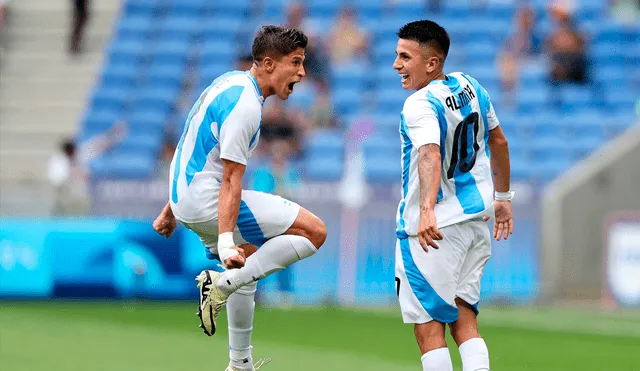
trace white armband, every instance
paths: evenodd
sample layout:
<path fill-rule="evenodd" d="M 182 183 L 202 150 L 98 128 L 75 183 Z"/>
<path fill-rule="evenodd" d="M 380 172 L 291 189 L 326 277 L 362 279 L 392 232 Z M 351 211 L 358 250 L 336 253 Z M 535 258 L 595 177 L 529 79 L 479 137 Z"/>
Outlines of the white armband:
<path fill-rule="evenodd" d="M 218 255 L 220 256 L 220 260 L 223 262 L 228 259 L 240 253 L 236 250 L 231 248 L 236 246 L 233 237 L 233 232 L 226 232 L 218 235 Z"/>
<path fill-rule="evenodd" d="M 509 191 L 507 192 L 495 192 L 494 197 L 495 200 L 498 201 L 510 201 L 513 199 L 515 192 L 513 191 Z"/>

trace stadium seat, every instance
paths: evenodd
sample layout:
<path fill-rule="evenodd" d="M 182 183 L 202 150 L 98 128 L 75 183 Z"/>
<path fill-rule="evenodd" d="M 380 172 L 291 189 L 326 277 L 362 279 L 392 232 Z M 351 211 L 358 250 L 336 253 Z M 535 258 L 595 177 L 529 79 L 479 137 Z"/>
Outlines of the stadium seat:
<path fill-rule="evenodd" d="M 140 59 L 144 52 L 145 43 L 141 40 L 129 40 L 127 41 L 112 41 L 109 47 L 108 54 L 108 63 L 112 63 L 127 64 L 133 66 L 140 62 Z"/>
<path fill-rule="evenodd" d="M 103 68 L 101 75 L 101 86 L 104 88 L 127 88 L 132 86 L 137 76 L 138 69 L 137 65 L 108 63 Z"/>
<path fill-rule="evenodd" d="M 123 5 L 124 11 L 125 16 L 135 16 L 146 17 L 151 18 L 159 7 L 159 4 L 163 2 L 163 0 L 126 0 Z"/>
<path fill-rule="evenodd" d="M 166 124 L 166 113 L 158 110 L 141 107 L 137 107 L 127 120 L 131 134 L 146 132 L 150 130 L 162 130 Z"/>
<path fill-rule="evenodd" d="M 148 38 L 152 25 L 153 20 L 150 16 L 136 16 L 122 17 L 116 25 L 116 35 L 119 40 L 143 40 Z"/>
<path fill-rule="evenodd" d="M 99 179 L 101 178 L 132 179 L 149 179 L 152 177 L 156 159 L 152 154 L 139 154 L 122 152 L 112 156 L 106 155 L 91 162 L 90 166 L 92 177 Z"/>

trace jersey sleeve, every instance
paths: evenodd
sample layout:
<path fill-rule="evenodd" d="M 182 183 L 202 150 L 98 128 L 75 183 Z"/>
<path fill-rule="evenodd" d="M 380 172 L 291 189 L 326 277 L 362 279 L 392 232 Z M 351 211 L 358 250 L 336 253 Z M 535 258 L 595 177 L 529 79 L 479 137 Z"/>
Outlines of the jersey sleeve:
<path fill-rule="evenodd" d="M 486 115 L 488 129 L 492 130 L 499 126 L 499 121 L 497 117 L 489 95 L 485 88 L 481 86 L 477 80 L 470 76 L 463 74 L 463 75 L 472 85 L 476 91 L 481 109 Z"/>
<path fill-rule="evenodd" d="M 246 165 L 249 157 L 249 149 L 252 141 L 260 127 L 261 115 L 261 108 L 255 104 L 251 104 L 249 95 L 246 90 L 241 96 L 229 115 L 224 122 L 218 124 L 220 128 L 219 142 L 220 144 L 220 158 L 223 159 Z"/>
<path fill-rule="evenodd" d="M 486 97 L 486 108 L 485 106 L 487 121 L 488 121 L 487 125 L 489 130 L 492 130 L 499 126 L 499 121 L 496 114 L 492 103 L 488 93 L 487 91 L 483 89 L 485 91 L 483 92 Z"/>
<path fill-rule="evenodd" d="M 440 145 L 440 130 L 438 117 L 431 103 L 426 99 L 413 99 L 410 97 L 405 104 L 402 112 L 403 128 L 415 148 L 419 148 L 427 144 L 435 144 Z"/>

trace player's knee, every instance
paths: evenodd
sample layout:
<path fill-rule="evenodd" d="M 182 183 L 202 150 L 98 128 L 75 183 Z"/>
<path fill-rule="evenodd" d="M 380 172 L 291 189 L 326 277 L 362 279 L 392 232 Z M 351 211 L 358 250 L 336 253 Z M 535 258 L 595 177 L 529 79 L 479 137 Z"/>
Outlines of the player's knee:
<path fill-rule="evenodd" d="M 323 245 L 326 239 L 327 233 L 326 227 L 324 223 L 321 219 L 316 217 L 312 227 L 311 235 L 309 239 L 314 245 L 318 249 Z"/>
<path fill-rule="evenodd" d="M 416 339 L 421 351 L 423 354 L 431 350 L 446 347 L 444 324 L 434 321 L 430 321 L 429 323 L 417 324 L 414 327 L 414 332 Z"/>

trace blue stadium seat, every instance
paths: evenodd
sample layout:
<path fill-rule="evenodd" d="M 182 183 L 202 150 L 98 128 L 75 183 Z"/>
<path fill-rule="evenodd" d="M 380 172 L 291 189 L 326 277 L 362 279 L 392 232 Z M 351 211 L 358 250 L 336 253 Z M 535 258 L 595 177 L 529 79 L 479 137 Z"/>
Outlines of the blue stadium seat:
<path fill-rule="evenodd" d="M 94 135 L 105 131 L 121 118 L 119 110 L 105 109 L 98 109 L 92 106 L 87 113 L 86 111 L 81 123 L 82 129 L 82 137 L 85 139 Z"/>
<path fill-rule="evenodd" d="M 402 111 L 404 104 L 404 102 L 411 92 L 403 91 L 398 80 L 397 85 L 399 87 L 393 88 L 378 88 L 376 92 L 377 94 L 377 109 L 380 111 L 390 113 L 398 113 Z"/>
<path fill-rule="evenodd" d="M 116 62 L 120 64 L 125 64 L 134 65 L 138 63 L 142 54 L 144 53 L 144 49 L 145 43 L 140 40 L 129 40 L 120 42 L 115 41 L 110 44 L 108 51 L 109 58 L 108 56 L 109 63 Z"/>
<path fill-rule="evenodd" d="M 310 18 L 320 18 L 331 19 L 335 17 L 338 12 L 340 7 L 339 3 L 333 0 L 312 0 L 306 2 L 306 6 L 307 14 Z"/>
<path fill-rule="evenodd" d="M 206 63 L 211 63 L 214 61 L 226 63 L 233 63 L 238 55 L 237 45 L 232 40 L 228 39 L 208 39 L 202 44 L 200 52 L 200 61 Z"/>
<path fill-rule="evenodd" d="M 152 58 L 152 63 L 163 64 L 172 64 L 181 65 L 186 63 L 188 55 L 189 45 L 187 42 L 174 40 L 175 41 L 157 41 L 153 47 Z"/>
<path fill-rule="evenodd" d="M 474 42 L 469 42 L 465 44 L 464 48 L 466 55 L 466 61 L 473 61 L 473 63 L 484 64 L 493 64 L 495 60 L 495 56 L 498 48 L 497 44 L 487 39 L 483 40 L 478 40 Z"/>
<path fill-rule="evenodd" d="M 173 16 L 166 17 L 162 22 L 160 26 L 160 32 L 161 40 L 166 41 L 178 41 L 186 40 L 187 42 L 193 38 L 201 32 L 203 25 L 199 16 L 171 15 Z"/>
<path fill-rule="evenodd" d="M 313 181 L 329 181 L 333 182 L 338 181 L 342 178 L 344 164 L 343 163 L 343 158 L 338 156 L 326 156 L 321 158 L 305 157 L 304 162 L 304 167 L 306 178 Z"/>
<path fill-rule="evenodd" d="M 151 109 L 144 107 L 137 107 L 134 111 L 128 118 L 127 123 L 128 121 L 129 129 L 131 134 L 142 133 L 153 130 L 156 130 L 162 132 L 165 126 L 167 117 L 166 112 L 158 109 Z"/>
<path fill-rule="evenodd" d="M 141 16 L 150 17 L 154 15 L 159 6 L 159 4 L 163 2 L 163 0 L 126 0 L 124 3 L 124 14 L 127 16 Z"/>
<path fill-rule="evenodd" d="M 204 40 L 224 40 L 224 42 L 233 42 L 242 26 L 242 19 L 238 18 L 220 18 L 204 23 L 203 28 Z"/>
<path fill-rule="evenodd" d="M 373 158 L 369 157 L 365 157 L 364 164 L 365 181 L 379 183 L 395 183 L 400 181 L 402 172 L 400 157 L 392 158 L 388 156 Z M 397 148 L 399 148 L 398 144 Z"/>
<path fill-rule="evenodd" d="M 181 88 L 185 72 L 185 65 L 165 65 L 159 64 L 159 65 L 151 65 L 147 73 L 146 86 L 156 88 L 161 88 L 177 89 Z"/>
<path fill-rule="evenodd" d="M 168 111 L 169 107 L 174 104 L 178 97 L 179 90 L 175 88 L 164 88 L 162 89 L 154 87 L 146 87 L 148 88 L 143 88 L 137 92 L 137 96 L 136 107 L 143 109 L 155 110 L 164 112 Z"/>
<path fill-rule="evenodd" d="M 333 98 L 335 110 L 339 114 L 348 114 L 353 113 L 358 110 L 361 102 L 361 91 L 357 90 L 337 90 Z"/>
<path fill-rule="evenodd" d="M 105 155 L 91 162 L 90 165 L 91 173 L 94 178 L 140 179 L 149 179 L 152 177 L 156 159 L 152 154 L 131 154 L 125 152 L 109 156 Z"/>
<path fill-rule="evenodd" d="M 164 133 L 159 130 L 147 130 L 143 132 L 131 133 L 120 143 L 114 148 L 114 152 L 123 152 L 131 154 L 139 154 L 143 155 L 151 153 L 157 153 L 160 149 Z"/>
<path fill-rule="evenodd" d="M 209 5 L 209 2 L 205 0 L 170 0 L 169 14 L 176 16 L 183 16 L 192 18 L 197 19 L 205 10 L 207 5 Z"/>
<path fill-rule="evenodd" d="M 593 104 L 593 99 L 592 88 L 584 85 L 565 84 L 557 87 L 563 110 L 569 112 L 591 107 Z"/>
<path fill-rule="evenodd" d="M 365 63 L 360 63 L 354 60 L 354 62 L 345 64 L 333 65 L 331 68 L 331 87 L 333 88 L 340 89 L 346 87 L 358 89 L 362 89 L 365 85 L 368 76 L 368 69 Z"/>
<path fill-rule="evenodd" d="M 216 78 L 227 72 L 231 69 L 231 63 L 216 63 L 216 61 L 209 62 L 205 60 L 201 62 L 200 66 L 199 87 L 204 88 L 211 84 Z M 202 89 L 198 89 L 201 91 Z"/>
<path fill-rule="evenodd" d="M 101 75 L 102 87 L 109 88 L 124 88 L 131 87 L 137 76 L 137 65 L 123 64 L 107 63 L 103 68 Z"/>
<path fill-rule="evenodd" d="M 249 13 L 250 5 L 248 0 L 235 0 L 233 1 L 217 1 L 213 3 L 213 13 L 216 17 L 221 18 L 227 17 L 234 18 L 242 18 L 246 17 Z"/>
<path fill-rule="evenodd" d="M 116 35 L 118 40 L 144 40 L 148 38 L 152 25 L 153 21 L 151 17 L 143 16 L 131 16 L 127 17 L 124 17 L 119 20 L 116 26 Z"/>
<path fill-rule="evenodd" d="M 91 104 L 94 109 L 103 110 L 121 111 L 130 95 L 130 90 L 125 88 L 112 87 L 112 88 L 97 88 L 92 98 Z"/>
<path fill-rule="evenodd" d="M 365 158 L 378 158 L 387 156 L 395 159 L 399 159 L 401 155 L 400 148 L 401 146 L 399 137 L 384 135 L 376 135 L 362 142 L 362 148 Z"/>
<path fill-rule="evenodd" d="M 318 130 L 307 138 L 305 145 L 305 162 L 304 166 L 308 177 L 313 180 L 336 181 L 341 178 L 344 165 L 344 139 L 342 135 L 334 131 L 328 130 Z"/>
<path fill-rule="evenodd" d="M 531 89 L 526 86 L 517 93 L 518 107 L 519 111 L 523 113 L 531 114 L 535 114 L 540 111 L 547 110 L 549 106 L 549 93 L 547 89 Z"/>

